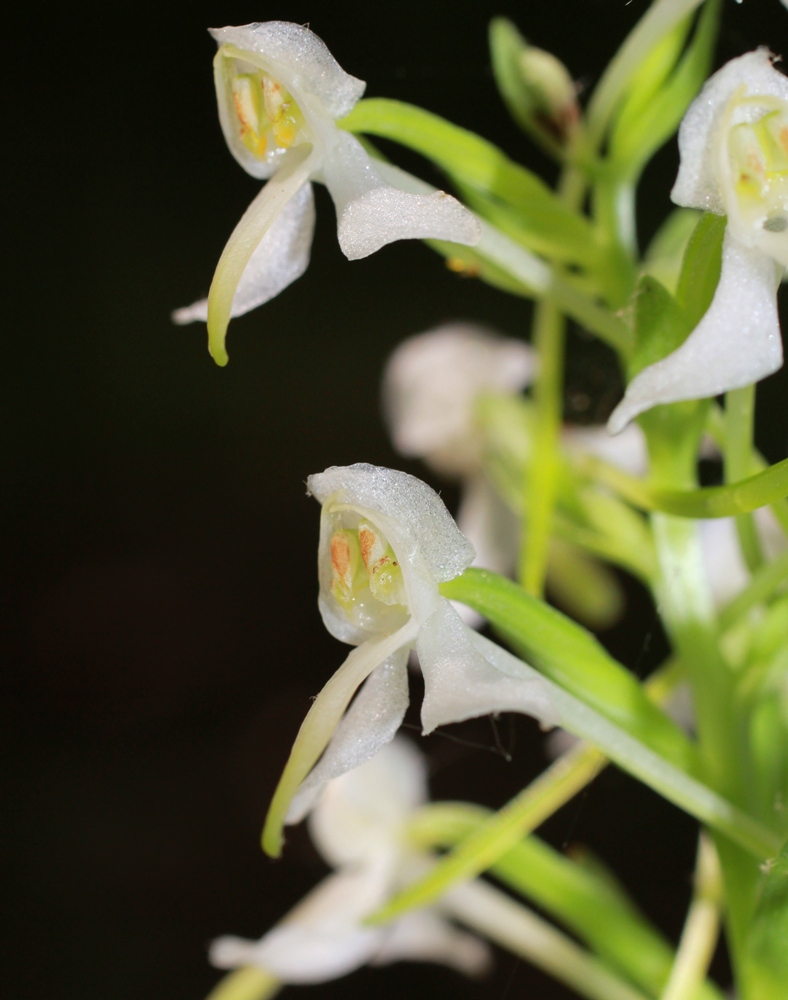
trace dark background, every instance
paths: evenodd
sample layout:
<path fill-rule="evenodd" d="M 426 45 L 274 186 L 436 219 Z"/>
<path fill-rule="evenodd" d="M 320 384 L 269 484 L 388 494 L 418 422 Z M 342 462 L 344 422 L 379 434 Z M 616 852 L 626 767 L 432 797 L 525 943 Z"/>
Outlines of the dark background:
<path fill-rule="evenodd" d="M 318 507 L 305 496 L 304 478 L 328 465 L 362 461 L 408 467 L 390 449 L 378 411 L 378 379 L 385 358 L 402 337 L 454 316 L 479 319 L 515 336 L 527 332 L 531 306 L 448 273 L 422 244 L 400 243 L 351 266 L 337 248 L 331 202 L 320 188 L 314 259 L 306 275 L 274 301 L 231 325 L 228 369 L 216 369 L 206 353 L 204 327 L 172 327 L 168 312 L 205 293 L 224 240 L 259 187 L 228 154 L 216 120 L 211 68 L 215 47 L 205 28 L 271 18 L 310 23 L 346 70 L 368 81 L 367 94 L 411 100 L 479 132 L 550 177 L 550 169 L 511 124 L 496 97 L 486 51 L 486 24 L 493 14 L 508 13 L 533 41 L 562 55 L 576 78 L 590 86 L 646 4 L 641 0 L 556 0 L 548 4 L 176 3 L 74 6 L 48 20 L 32 5 L 5 28 L 5 159 L 14 179 L 7 183 L 2 385 L 2 490 L 3 787 L 8 802 L 3 857 L 8 922 L 4 996 L 116 1000 L 200 1000 L 218 976 L 205 962 L 206 943 L 220 932 L 259 936 L 322 875 L 323 867 L 302 831 L 292 833 L 284 861 L 271 863 L 259 852 L 258 837 L 268 799 L 309 701 L 348 652 L 324 632 L 315 605 Z M 674 936 L 680 931 L 694 852 L 694 824 L 612 770 L 545 827 L 553 844 L 587 843 L 614 866 L 657 923 Z M 426 739 L 436 795 L 501 804 L 543 767 L 542 738 L 529 719 L 503 718 L 498 736 L 514 757 L 504 761 L 488 719 Z M 454 997 L 570 996 L 531 968 L 501 954 L 495 974 L 479 985 L 437 968 L 404 965 L 313 988 L 315 997 L 452 991 Z M 718 63 L 760 44 L 788 48 L 788 13 L 774 0 L 726 4 Z M 633 587 L 628 625 L 604 637 L 618 656 L 643 673 L 658 660 L 662 643 L 649 602 Z M 620 389 L 606 351 L 575 337 L 568 398 L 590 397 L 609 409 Z M 784 379 L 780 374 L 762 386 L 758 437 L 772 460 L 785 457 Z M 672 144 L 649 170 L 640 192 L 645 237 L 665 214 L 677 157 Z M 435 180 L 429 166 L 398 152 L 397 161 Z"/>

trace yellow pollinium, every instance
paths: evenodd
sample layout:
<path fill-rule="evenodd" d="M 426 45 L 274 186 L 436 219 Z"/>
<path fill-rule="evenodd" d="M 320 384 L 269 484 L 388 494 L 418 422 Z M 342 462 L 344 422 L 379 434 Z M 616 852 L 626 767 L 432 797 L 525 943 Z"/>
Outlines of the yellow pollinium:
<path fill-rule="evenodd" d="M 279 147 L 288 148 L 296 143 L 304 122 L 302 113 L 290 94 L 280 83 L 262 72 L 235 75 L 232 80 L 232 91 L 234 107 L 241 127 L 240 136 L 243 143 L 252 154 L 262 159 L 269 148 L 269 140 Z"/>

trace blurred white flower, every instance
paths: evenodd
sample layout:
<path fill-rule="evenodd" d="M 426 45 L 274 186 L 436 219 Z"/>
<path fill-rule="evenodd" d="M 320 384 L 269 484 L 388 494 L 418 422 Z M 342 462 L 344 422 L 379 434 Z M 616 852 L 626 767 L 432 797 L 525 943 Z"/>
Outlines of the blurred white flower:
<path fill-rule="evenodd" d="M 420 716 L 425 734 L 441 725 L 499 711 L 526 712 L 551 725 L 557 721 L 546 683 L 538 673 L 465 625 L 450 602 L 439 594 L 439 583 L 457 577 L 473 561 L 473 547 L 457 527 L 436 492 L 415 477 L 393 470 L 363 464 L 332 468 L 309 478 L 308 489 L 323 504 L 318 562 L 320 586 L 319 605 L 325 625 L 335 637 L 356 647 L 318 695 L 300 730 L 270 808 L 263 837 L 265 849 L 274 856 L 281 851 L 281 829 L 284 822 L 297 822 L 308 812 L 326 782 L 367 761 L 392 739 L 404 716 L 408 703 L 407 659 L 412 647 L 417 651 L 426 688 Z M 363 687 L 348 710 L 351 699 L 362 683 Z"/>
<path fill-rule="evenodd" d="M 339 246 L 350 260 L 364 258 L 392 241 L 408 238 L 434 238 L 465 244 L 476 244 L 482 232 L 478 220 L 454 198 L 438 190 L 425 195 L 410 193 L 384 180 L 375 163 L 355 137 L 337 127 L 336 121 L 349 113 L 362 95 L 366 84 L 343 71 L 320 38 L 305 27 L 288 22 L 276 21 L 210 30 L 219 47 L 214 63 L 219 118 L 229 149 L 244 169 L 254 177 L 269 179 L 236 226 L 219 260 L 208 298 L 172 314 L 176 323 L 208 320 L 209 350 L 217 363 L 226 364 L 225 336 L 229 320 L 273 298 L 303 273 L 308 265 L 314 225 L 314 204 L 310 180 L 319 180 L 328 187 L 337 209 Z"/>
<path fill-rule="evenodd" d="M 405 829 L 413 811 L 428 800 L 424 759 L 410 743 L 398 737 L 362 767 L 333 780 L 325 787 L 309 817 L 309 832 L 319 852 L 336 873 L 326 878 L 300 904 L 258 942 L 227 936 L 211 943 L 210 962 L 223 969 L 255 965 L 286 983 L 317 983 L 344 975 L 366 963 L 377 965 L 404 959 L 439 962 L 472 976 L 484 972 L 490 961 L 489 948 L 483 941 L 452 926 L 440 913 L 440 905 L 413 912 L 386 926 L 366 927 L 362 921 L 385 903 L 398 889 L 421 873 L 423 861 L 408 845 Z"/>
<path fill-rule="evenodd" d="M 667 357 L 641 371 L 629 384 L 624 398 L 610 418 L 609 429 L 615 434 L 637 415 L 658 404 L 709 397 L 750 384 L 776 371 L 782 364 L 783 357 L 775 294 L 781 274 L 788 263 L 788 79 L 773 67 L 768 50 L 761 48 L 731 61 L 711 77 L 684 117 L 679 134 L 681 165 L 671 196 L 677 204 L 727 216 L 720 280 L 710 307 L 683 345 Z"/>
<path fill-rule="evenodd" d="M 517 393 L 532 383 L 536 372 L 536 355 L 532 348 L 523 342 L 502 337 L 482 327 L 459 322 L 446 324 L 403 341 L 388 359 L 383 379 L 383 408 L 395 448 L 405 457 L 418 457 L 439 474 L 461 482 L 462 491 L 457 517 L 458 528 L 470 539 L 476 551 L 473 564 L 510 576 L 516 563 L 519 528 L 518 519 L 503 502 L 490 483 L 483 469 L 483 438 L 476 419 L 476 406 L 482 393 Z M 469 608 L 457 608 L 467 624 L 478 625 L 483 619 Z"/>

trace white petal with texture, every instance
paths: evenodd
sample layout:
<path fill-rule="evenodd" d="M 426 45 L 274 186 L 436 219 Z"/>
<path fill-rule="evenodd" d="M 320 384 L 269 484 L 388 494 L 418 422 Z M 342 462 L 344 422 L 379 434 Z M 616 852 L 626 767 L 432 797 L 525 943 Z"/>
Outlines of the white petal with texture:
<path fill-rule="evenodd" d="M 718 130 L 726 116 L 728 103 L 740 89 L 743 95 L 765 96 L 788 100 L 788 78 L 773 68 L 767 48 L 760 48 L 727 63 L 708 80 L 683 119 L 679 132 L 680 169 L 670 197 L 676 204 L 722 214 L 726 214 L 717 169 L 715 151 Z M 750 105 L 742 104 L 737 110 L 734 125 L 746 120 L 758 120 L 764 111 L 755 104 Z"/>
<path fill-rule="evenodd" d="M 407 649 L 403 648 L 396 652 L 370 674 L 337 728 L 322 757 L 301 785 L 292 800 L 285 822 L 291 824 L 300 822 L 312 807 L 326 783 L 367 762 L 384 746 L 392 740 L 404 717 L 408 704 Z"/>
<path fill-rule="evenodd" d="M 390 520 L 401 522 L 403 546 L 408 533 L 411 546 L 420 551 L 432 576 L 439 582 L 450 580 L 461 573 L 472 561 L 474 556 L 473 547 L 459 530 L 440 497 L 432 488 L 415 477 L 400 471 L 360 463 L 350 466 L 329 468 L 322 473 L 310 476 L 307 481 L 309 491 L 322 503 L 332 494 L 342 491 L 348 504 L 380 512 Z"/>
<path fill-rule="evenodd" d="M 280 212 L 254 251 L 235 290 L 230 315 L 234 317 L 242 315 L 275 297 L 305 272 L 309 262 L 315 222 L 314 198 L 311 183 L 302 186 Z M 200 320 L 206 322 L 208 315 L 208 299 L 203 299 L 190 306 L 175 311 L 171 317 L 178 325 Z"/>
<path fill-rule="evenodd" d="M 754 383 L 779 369 L 783 359 L 781 338 L 776 303 L 776 281 L 774 260 L 759 251 L 742 245 L 726 229 L 720 280 L 711 306 L 684 344 L 665 358 L 640 372 L 627 387 L 625 397 L 610 417 L 608 427 L 611 433 L 618 433 L 637 415 L 659 404 L 710 397 Z"/>
<path fill-rule="evenodd" d="M 263 60 L 266 66 L 278 66 L 281 75 L 277 77 L 295 97 L 302 92 L 311 93 L 319 97 L 328 113 L 334 118 L 341 118 L 348 114 L 363 94 L 366 84 L 343 70 L 320 37 L 305 26 L 283 21 L 271 21 L 209 30 L 218 45 L 229 44 Z"/>
<path fill-rule="evenodd" d="M 515 711 L 531 715 L 548 725 L 556 724 L 558 718 L 544 680 L 536 671 L 509 654 L 498 660 L 494 651 L 501 649 L 466 626 L 448 600 L 442 599 L 438 608 L 420 630 L 416 645 L 425 684 L 425 692 L 421 716 L 424 733 L 429 733 L 438 726 L 500 711 Z"/>
<path fill-rule="evenodd" d="M 426 195 L 409 193 L 384 181 L 374 162 L 358 140 L 344 132 L 334 147 L 327 153 L 322 166 L 324 181 L 335 203 L 338 220 L 338 238 L 342 251 L 351 260 L 363 258 L 392 242 L 402 239 L 440 239 L 473 246 L 481 237 L 481 227 L 475 216 L 450 195 L 436 190 Z"/>

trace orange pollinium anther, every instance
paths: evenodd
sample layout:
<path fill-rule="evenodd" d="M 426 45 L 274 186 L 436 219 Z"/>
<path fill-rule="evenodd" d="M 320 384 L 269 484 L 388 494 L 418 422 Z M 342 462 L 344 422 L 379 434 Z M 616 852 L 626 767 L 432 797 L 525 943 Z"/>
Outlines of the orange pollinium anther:
<path fill-rule="evenodd" d="M 350 572 L 351 564 L 351 557 L 349 544 L 347 538 L 344 534 L 338 532 L 333 537 L 331 541 L 331 561 L 334 572 L 341 578 L 346 578 Z"/>

